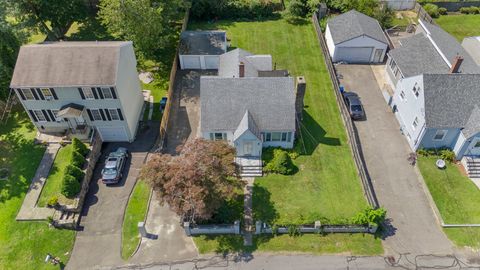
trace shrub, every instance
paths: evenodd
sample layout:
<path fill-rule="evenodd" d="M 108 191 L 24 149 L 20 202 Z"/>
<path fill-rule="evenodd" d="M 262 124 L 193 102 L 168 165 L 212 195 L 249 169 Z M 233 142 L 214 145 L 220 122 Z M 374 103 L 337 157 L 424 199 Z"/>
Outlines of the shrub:
<path fill-rule="evenodd" d="M 464 14 L 479 14 L 480 12 L 480 8 L 473 6 L 469 7 L 464 7 L 460 8 L 460 12 Z"/>
<path fill-rule="evenodd" d="M 73 150 L 78 152 L 82 155 L 85 156 L 87 155 L 89 150 L 87 146 L 82 142 L 79 139 L 75 138 L 72 140 L 72 144 Z"/>
<path fill-rule="evenodd" d="M 292 174 L 294 171 L 294 166 L 292 162 L 290 157 L 286 151 L 282 149 L 274 149 L 273 152 L 273 157 L 271 161 L 265 166 L 265 170 L 268 172 L 276 173 L 285 175 Z"/>
<path fill-rule="evenodd" d="M 71 176 L 72 175 L 65 174 L 63 178 L 61 193 L 65 196 L 70 198 L 73 197 L 79 193 L 81 186 L 80 188 L 80 184 L 75 177 Z"/>
<path fill-rule="evenodd" d="M 363 225 L 367 225 L 372 224 L 379 225 L 385 220 L 386 216 L 386 211 L 384 208 L 380 208 L 374 209 L 369 207 L 367 208 L 361 212 L 357 213 L 350 221 L 354 224 Z"/>
<path fill-rule="evenodd" d="M 64 173 L 72 176 L 80 182 L 82 181 L 84 176 L 85 176 L 85 173 L 79 168 L 78 167 L 71 164 L 65 168 L 65 169 Z"/>
<path fill-rule="evenodd" d="M 191 18 L 199 20 L 226 19 L 253 19 L 273 17 L 275 10 L 280 10 L 283 6 L 279 3 L 274 3 L 270 1 L 254 0 L 198 0 L 192 1 L 191 14 Z"/>
<path fill-rule="evenodd" d="M 421 156 L 426 157 L 430 156 L 432 153 L 430 152 L 432 151 L 424 148 L 420 148 L 422 149 L 417 150 L 417 154 Z"/>
<path fill-rule="evenodd" d="M 441 6 L 438 10 L 440 15 L 446 15 L 447 13 L 447 9 L 442 7 Z"/>
<path fill-rule="evenodd" d="M 454 162 L 455 158 L 455 154 L 452 150 L 446 149 L 440 151 L 440 155 L 441 159 L 446 160 L 444 161 Z"/>
<path fill-rule="evenodd" d="M 51 196 L 48 201 L 47 204 L 49 206 L 56 206 L 58 203 L 58 197 L 54 195 L 55 196 Z"/>
<path fill-rule="evenodd" d="M 77 151 L 73 151 L 72 154 L 72 159 L 71 157 L 72 163 L 73 165 L 80 168 L 83 168 L 84 162 L 85 164 L 85 159 L 83 155 Z"/>
<path fill-rule="evenodd" d="M 288 14 L 294 17 L 306 17 L 308 10 L 307 4 L 305 0 L 290 0 L 287 4 L 286 10 Z"/>
<path fill-rule="evenodd" d="M 299 227 L 295 225 L 289 225 L 288 228 L 288 232 L 289 236 L 293 237 L 298 236 L 302 235 L 301 234 Z"/>
<path fill-rule="evenodd" d="M 429 3 L 423 6 L 423 7 L 426 12 L 433 18 L 437 18 L 439 17 L 439 13 L 438 6 L 434 4 Z"/>

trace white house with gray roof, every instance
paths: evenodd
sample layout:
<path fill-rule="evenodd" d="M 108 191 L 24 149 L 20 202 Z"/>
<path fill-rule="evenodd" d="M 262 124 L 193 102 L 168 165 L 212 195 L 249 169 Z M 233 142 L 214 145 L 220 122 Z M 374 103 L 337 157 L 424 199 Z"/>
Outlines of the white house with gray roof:
<path fill-rule="evenodd" d="M 200 131 L 203 138 L 211 140 L 225 140 L 236 148 L 237 163 L 256 161 L 256 166 L 261 166 L 262 147 L 271 147 L 293 148 L 295 136 L 297 120 L 300 120 L 303 108 L 303 99 L 306 87 L 304 77 L 298 77 L 296 82 L 293 77 L 288 76 L 288 72 L 283 70 L 274 70 L 272 66 L 272 59 L 270 55 L 254 55 L 241 49 L 237 49 L 220 56 L 219 76 L 201 76 L 200 81 L 200 92 L 201 114 Z M 252 175 L 261 174 L 261 169 Z"/>
<path fill-rule="evenodd" d="M 377 20 L 355 10 L 352 10 L 343 14 L 334 17 L 328 20 L 325 32 L 325 37 L 328 49 L 333 62 L 362 63 L 380 63 L 384 61 L 388 46 L 388 41 L 378 21 Z"/>
<path fill-rule="evenodd" d="M 136 60 L 133 48 L 132 42 L 109 42 L 58 42 L 21 46 L 10 86 L 16 93 L 24 108 L 39 132 L 43 133 L 63 136 L 68 135 L 82 139 L 89 139 L 95 131 L 99 133 L 103 141 L 134 141 L 143 104 L 143 98 L 136 68 Z"/>

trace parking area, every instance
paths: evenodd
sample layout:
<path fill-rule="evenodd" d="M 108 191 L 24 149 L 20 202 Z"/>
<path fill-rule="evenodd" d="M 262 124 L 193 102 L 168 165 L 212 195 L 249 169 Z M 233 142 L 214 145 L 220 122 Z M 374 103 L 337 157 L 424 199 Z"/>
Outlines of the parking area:
<path fill-rule="evenodd" d="M 407 160 L 408 155 L 411 151 L 404 136 L 400 132 L 400 127 L 391 109 L 387 104 L 370 65 L 337 65 L 336 69 L 340 78 L 340 84 L 344 86 L 346 91 L 354 91 L 360 96 L 366 115 L 366 121 L 354 121 L 358 133 L 363 153 L 380 205 L 386 208 L 388 216 L 391 220 L 391 225 L 385 236 L 384 246 L 387 254 L 396 254 L 408 252 L 414 254 L 450 254 L 454 251 L 452 245 L 443 232 L 435 217 L 424 190 L 424 184 L 415 167 L 411 166 Z"/>

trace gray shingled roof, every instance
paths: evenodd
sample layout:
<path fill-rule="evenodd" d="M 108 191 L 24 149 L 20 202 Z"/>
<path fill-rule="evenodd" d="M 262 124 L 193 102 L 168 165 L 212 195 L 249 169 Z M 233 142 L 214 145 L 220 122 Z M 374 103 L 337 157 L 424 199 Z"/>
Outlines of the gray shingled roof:
<path fill-rule="evenodd" d="M 179 54 L 182 55 L 220 55 L 226 52 L 226 31 L 185 31 L 181 33 L 180 39 Z"/>
<path fill-rule="evenodd" d="M 120 47 L 125 46 L 132 46 L 132 42 L 109 42 L 60 42 L 29 45 L 22 46 L 20 49 L 11 83 L 11 88 L 37 86 L 71 86 L 94 85 L 114 85 L 116 80 L 116 76 L 120 54 Z"/>
<path fill-rule="evenodd" d="M 461 65 L 459 71 L 460 73 L 473 74 L 480 74 L 480 67 L 478 66 L 470 55 L 456 39 L 438 26 L 422 21 L 422 22 L 430 33 L 431 37 L 435 42 L 447 59 L 452 63 L 454 58 L 458 55 L 463 56 L 464 60 Z"/>
<path fill-rule="evenodd" d="M 234 140 L 236 140 L 248 130 L 253 134 L 259 139 L 261 139 L 260 131 L 257 126 L 253 117 L 250 112 L 247 109 L 243 117 L 234 133 Z"/>
<path fill-rule="evenodd" d="M 327 23 L 329 27 L 334 43 L 337 44 L 344 42 L 363 35 L 368 36 L 378 41 L 388 44 L 388 42 L 381 27 L 380 26 L 377 20 L 355 10 L 350 10 L 350 11 L 330 19 L 329 19 Z"/>
<path fill-rule="evenodd" d="M 213 76 L 207 77 L 201 77 L 200 82 L 201 122 L 201 131 L 235 131 L 246 112 L 248 110 L 260 130 L 267 130 L 271 131 L 282 130 L 295 130 L 295 106 L 294 79 L 291 77 L 256 77 L 234 78 L 225 78 Z"/>
<path fill-rule="evenodd" d="M 480 131 L 479 126 L 480 121 L 475 120 L 478 116 L 472 115 L 477 105 L 480 104 L 480 74 L 423 74 L 426 126 L 432 128 L 465 128 L 468 134 L 474 134 Z"/>
<path fill-rule="evenodd" d="M 407 77 L 419 75 L 425 73 L 437 74 L 438 73 L 449 73 L 449 67 L 429 40 L 422 34 L 418 34 L 411 37 L 403 39 L 401 42 L 402 46 L 390 51 L 389 54 L 395 61 L 404 76 Z"/>
<path fill-rule="evenodd" d="M 272 71 L 272 59 L 270 55 L 255 55 L 240 48 L 236 49 L 221 55 L 219 63 L 218 75 L 221 77 L 239 77 L 239 66 L 240 62 L 243 62 L 245 66 L 245 77 L 258 77 L 258 71 Z"/>

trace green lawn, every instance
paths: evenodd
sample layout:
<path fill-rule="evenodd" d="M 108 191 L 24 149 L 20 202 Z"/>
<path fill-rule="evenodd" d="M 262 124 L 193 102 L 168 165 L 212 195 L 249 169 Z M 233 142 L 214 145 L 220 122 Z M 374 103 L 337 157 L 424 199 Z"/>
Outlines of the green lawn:
<path fill-rule="evenodd" d="M 436 157 L 419 157 L 418 162 L 420 170 L 432 196 L 446 224 L 465 224 L 480 223 L 480 191 L 469 178 L 463 175 L 458 167 L 460 165 L 449 164 L 445 170 L 440 170 L 435 166 Z M 467 246 L 480 247 L 480 228 L 450 228 L 444 230 L 450 239 L 458 245 Z"/>
<path fill-rule="evenodd" d="M 131 256 L 137 247 L 140 241 L 140 235 L 137 226 L 138 222 L 144 221 L 148 206 L 148 201 L 150 194 L 150 187 L 144 181 L 138 180 L 136 184 L 132 193 L 126 209 L 122 230 L 122 258 L 126 260 Z"/>
<path fill-rule="evenodd" d="M 44 259 L 47 253 L 60 257 L 65 264 L 68 260 L 70 251 L 73 245 L 75 235 L 74 231 L 49 228 L 46 222 L 16 222 L 15 218 L 34 174 L 45 150 L 43 146 L 34 144 L 33 139 L 36 132 L 28 117 L 22 112 L 14 115 L 6 125 L 0 125 L 0 167 L 10 168 L 11 174 L 7 181 L 0 181 L 0 264 L 2 269 L 57 269 L 59 268 L 44 264 Z"/>
<path fill-rule="evenodd" d="M 460 43 L 465 37 L 474 36 L 480 36 L 480 15 L 467 15 L 461 14 L 463 15 L 445 15 L 441 16 L 434 21 L 445 30 L 455 37 Z"/>
<path fill-rule="evenodd" d="M 37 204 L 41 207 L 45 207 L 51 197 L 56 196 L 58 199 L 60 204 L 66 204 L 72 201 L 67 198 L 60 193 L 62 185 L 63 177 L 65 168 L 71 163 L 71 159 L 73 148 L 74 147 L 70 144 L 59 150 L 52 166 L 50 173 L 42 190 L 41 195 Z"/>
<path fill-rule="evenodd" d="M 307 86 L 302 134 L 303 141 L 298 139 L 296 149 L 303 154 L 294 161 L 299 170 L 295 175 L 287 176 L 273 174 L 255 180 L 253 203 L 255 219 L 277 224 L 312 223 L 318 219 L 328 219 L 334 221 L 350 217 L 367 206 L 352 156 L 331 83 L 313 26 L 309 21 L 302 24 L 290 24 L 283 20 L 256 22 L 241 22 L 221 21 L 214 24 L 204 23 L 194 23 L 188 26 L 192 29 L 225 29 L 233 47 L 244 49 L 257 54 L 271 54 L 278 69 L 288 69 L 292 76 L 305 75 Z M 367 236 L 356 242 L 359 246 L 351 251 L 362 250 L 362 247 L 377 246 L 381 249 L 380 241 L 371 236 Z M 268 242 L 258 246 L 275 251 L 279 245 Z M 355 237 L 330 235 L 326 238 L 334 237 L 352 242 Z M 285 244 L 283 247 L 293 250 L 305 250 L 302 248 Z M 323 250 L 319 252 L 343 252 L 342 247 L 335 250 Z M 315 247 L 309 251 L 316 252 Z"/>

